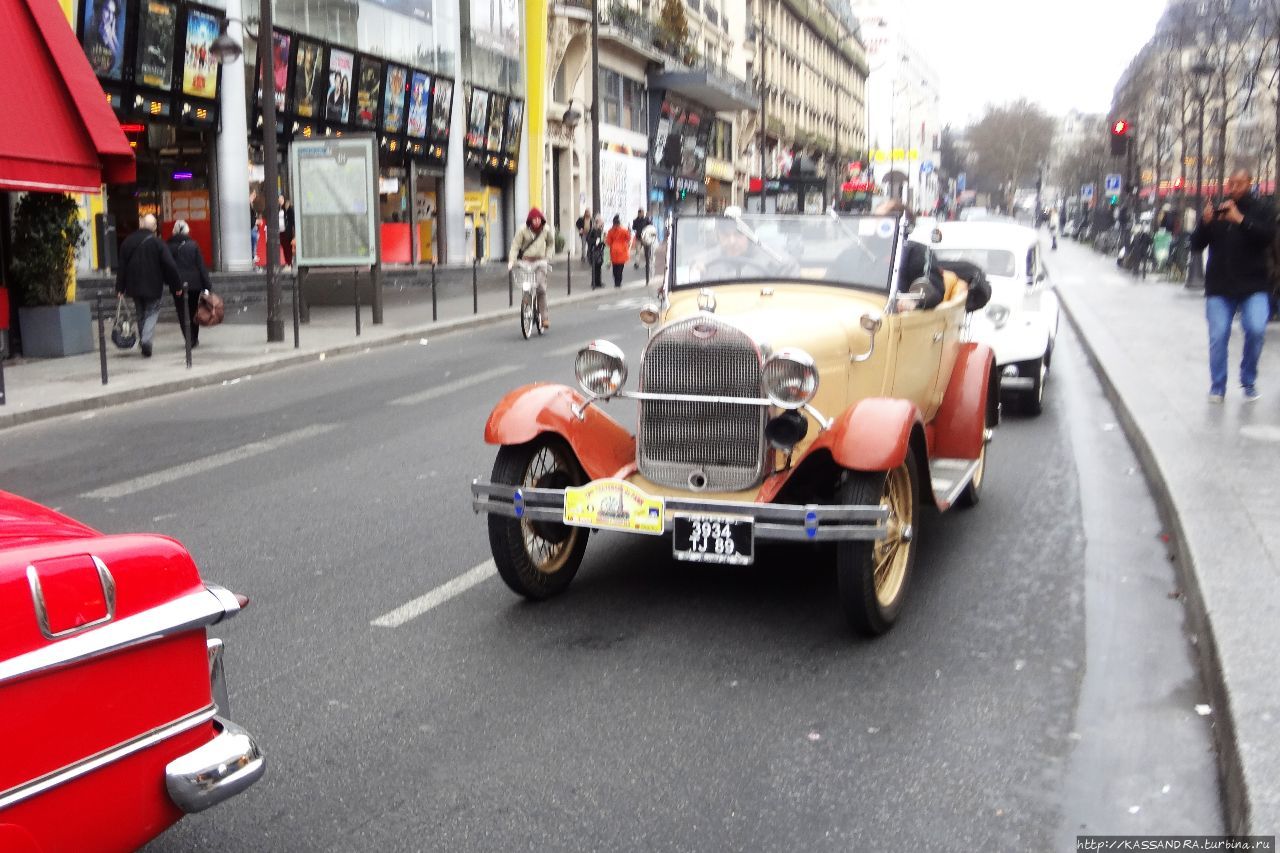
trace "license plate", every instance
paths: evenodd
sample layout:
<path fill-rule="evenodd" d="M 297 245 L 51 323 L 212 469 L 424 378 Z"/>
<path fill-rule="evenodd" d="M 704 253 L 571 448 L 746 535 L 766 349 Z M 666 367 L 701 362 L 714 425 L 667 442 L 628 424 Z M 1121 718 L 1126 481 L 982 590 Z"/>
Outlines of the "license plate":
<path fill-rule="evenodd" d="M 619 530 L 658 536 L 664 532 L 664 503 L 662 498 L 649 495 L 641 489 L 626 481 L 615 479 L 605 479 L 566 489 L 563 520 L 566 525 Z"/>
<path fill-rule="evenodd" d="M 684 515 L 673 515 L 673 545 L 674 557 L 678 560 L 735 565 L 750 565 L 754 560 L 754 523 L 751 518 L 738 516 Z"/>

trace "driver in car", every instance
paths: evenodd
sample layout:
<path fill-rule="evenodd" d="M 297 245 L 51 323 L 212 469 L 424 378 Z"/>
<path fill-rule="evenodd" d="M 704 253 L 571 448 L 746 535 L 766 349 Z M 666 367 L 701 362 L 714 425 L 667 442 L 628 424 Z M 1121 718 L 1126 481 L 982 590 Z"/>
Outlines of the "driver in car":
<path fill-rule="evenodd" d="M 775 253 L 753 240 L 748 230 L 733 217 L 725 216 L 715 220 L 716 245 L 710 249 L 694 264 L 694 268 L 700 271 L 704 279 L 758 278 L 784 274 L 794 266 L 794 262 Z"/>

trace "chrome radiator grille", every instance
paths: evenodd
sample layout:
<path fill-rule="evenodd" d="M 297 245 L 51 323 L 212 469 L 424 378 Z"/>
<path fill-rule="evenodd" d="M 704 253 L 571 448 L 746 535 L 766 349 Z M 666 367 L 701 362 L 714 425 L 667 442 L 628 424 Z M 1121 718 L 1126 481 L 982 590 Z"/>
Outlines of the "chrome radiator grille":
<path fill-rule="evenodd" d="M 641 400 L 638 435 L 638 467 L 641 473 L 656 484 L 677 488 L 690 488 L 690 476 L 699 472 L 706 478 L 706 491 L 731 491 L 748 488 L 758 483 L 765 463 L 763 433 L 766 411 L 763 406 L 710 402 Z M 641 370 L 640 388 L 642 392 L 703 396 L 760 398 L 761 361 L 757 347 L 747 335 L 733 327 L 701 315 L 672 325 L 653 336 L 647 348 Z"/>

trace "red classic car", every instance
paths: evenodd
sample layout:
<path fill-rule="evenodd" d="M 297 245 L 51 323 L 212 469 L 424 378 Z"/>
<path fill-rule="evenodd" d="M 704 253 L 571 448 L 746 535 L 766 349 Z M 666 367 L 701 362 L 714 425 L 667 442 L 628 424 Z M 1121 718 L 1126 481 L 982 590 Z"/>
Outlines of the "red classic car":
<path fill-rule="evenodd" d="M 248 599 L 203 581 L 189 553 L 177 541 L 157 535 L 104 535 L 57 512 L 0 491 L 0 744 L 0 851 L 7 853 L 134 850 L 189 813 L 208 808 L 247 788 L 262 776 L 266 764 L 253 737 L 229 721 L 221 640 L 206 636 L 206 628 L 238 613 Z"/>

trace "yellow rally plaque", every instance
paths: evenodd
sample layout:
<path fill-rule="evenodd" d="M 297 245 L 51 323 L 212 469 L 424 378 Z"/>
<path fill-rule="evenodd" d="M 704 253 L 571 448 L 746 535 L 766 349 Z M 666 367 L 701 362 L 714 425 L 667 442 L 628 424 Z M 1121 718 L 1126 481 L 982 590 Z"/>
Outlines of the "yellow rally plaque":
<path fill-rule="evenodd" d="M 662 498 L 651 496 L 632 484 L 618 479 L 606 479 L 592 482 L 580 487 L 566 488 L 563 519 L 566 525 L 622 530 L 653 535 L 663 534 L 664 530 L 664 504 Z"/>

